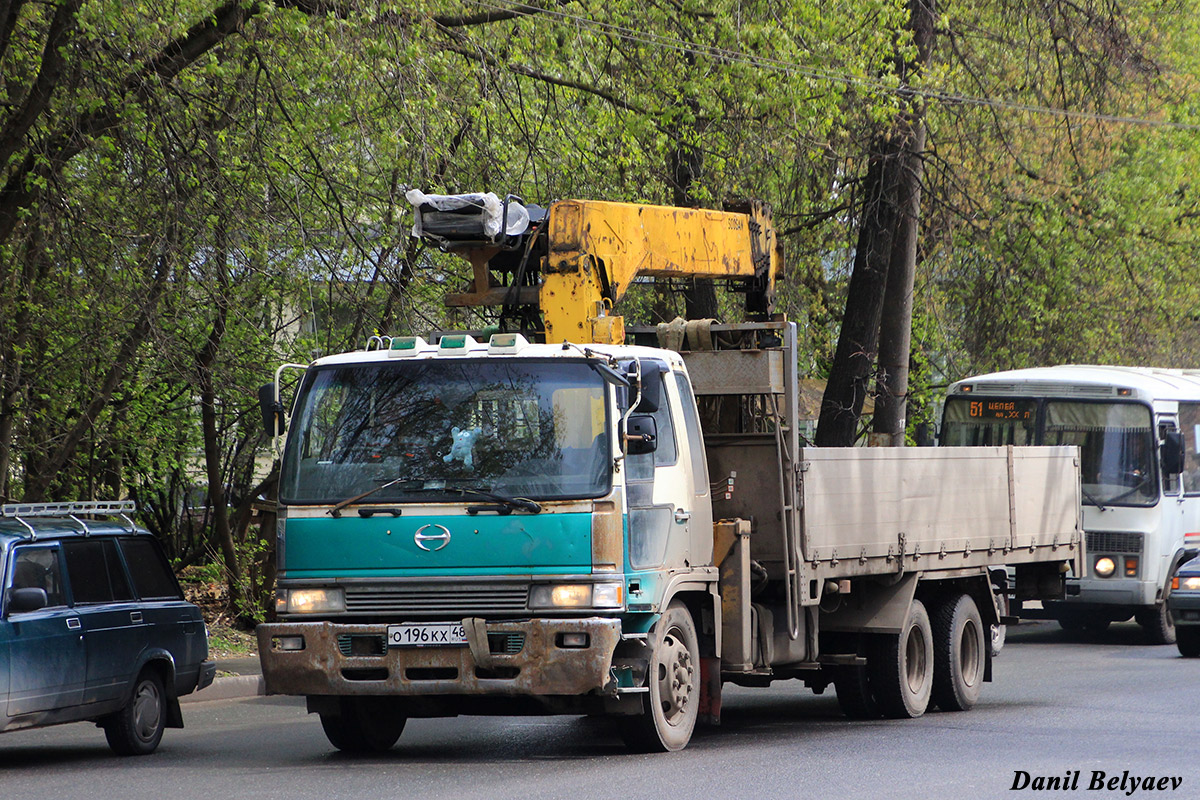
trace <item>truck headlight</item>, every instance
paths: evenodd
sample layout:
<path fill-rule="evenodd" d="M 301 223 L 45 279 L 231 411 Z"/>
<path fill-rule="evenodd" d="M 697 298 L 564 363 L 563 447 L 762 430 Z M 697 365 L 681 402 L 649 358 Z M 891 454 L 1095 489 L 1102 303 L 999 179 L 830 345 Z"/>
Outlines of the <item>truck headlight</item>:
<path fill-rule="evenodd" d="M 572 584 L 542 585 L 531 587 L 530 606 L 536 608 L 620 608 L 622 601 L 622 583 L 599 583 L 597 584 Z"/>
<path fill-rule="evenodd" d="M 1116 568 L 1114 560 L 1109 557 L 1105 556 L 1097 559 L 1094 563 L 1094 573 L 1098 576 L 1104 578 L 1111 576 L 1114 572 Z"/>
<path fill-rule="evenodd" d="M 321 588 L 319 589 L 288 589 L 283 596 L 284 603 L 279 604 L 285 607 L 287 613 L 302 614 L 333 612 L 340 612 L 345 610 L 345 598 L 343 588 Z"/>

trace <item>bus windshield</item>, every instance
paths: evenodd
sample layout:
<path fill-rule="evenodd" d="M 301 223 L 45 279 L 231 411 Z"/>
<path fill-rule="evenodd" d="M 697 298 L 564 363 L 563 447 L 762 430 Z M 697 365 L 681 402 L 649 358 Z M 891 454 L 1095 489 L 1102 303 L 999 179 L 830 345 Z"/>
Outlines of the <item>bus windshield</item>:
<path fill-rule="evenodd" d="M 612 479 L 605 383 L 586 363 L 566 360 L 460 359 L 408 361 L 315 368 L 306 378 L 296 408 L 282 468 L 280 499 L 289 504 L 333 504 L 372 490 L 369 503 L 478 500 L 482 493 L 534 499 L 590 498 L 607 494 Z"/>
<path fill-rule="evenodd" d="M 1138 506 L 1155 505 L 1159 496 L 1154 466 L 1155 443 L 1151 412 L 1142 404 L 999 398 L 954 397 L 947 399 L 943 420 L 942 443 L 946 445 L 1077 445 L 1081 455 L 1081 487 L 1085 503 L 1101 506 L 1115 505 Z"/>

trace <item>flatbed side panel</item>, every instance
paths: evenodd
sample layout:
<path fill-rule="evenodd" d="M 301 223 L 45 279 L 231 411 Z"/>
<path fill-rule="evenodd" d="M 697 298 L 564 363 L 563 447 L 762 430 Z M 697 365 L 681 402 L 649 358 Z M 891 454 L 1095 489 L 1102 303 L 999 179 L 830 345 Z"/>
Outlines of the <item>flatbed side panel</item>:
<path fill-rule="evenodd" d="M 940 570 L 1071 558 L 1079 544 L 1077 467 L 1073 448 L 808 448 L 802 451 L 803 519 L 801 550 L 814 578 L 882 574 L 903 570 Z"/>

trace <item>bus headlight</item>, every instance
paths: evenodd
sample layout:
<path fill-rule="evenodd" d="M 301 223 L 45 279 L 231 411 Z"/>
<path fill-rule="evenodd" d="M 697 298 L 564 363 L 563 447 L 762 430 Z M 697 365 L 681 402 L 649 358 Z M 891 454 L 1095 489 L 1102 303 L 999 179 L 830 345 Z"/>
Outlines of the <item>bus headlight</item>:
<path fill-rule="evenodd" d="M 1094 573 L 1099 577 L 1103 578 L 1110 577 L 1115 571 L 1116 565 L 1113 559 L 1107 556 L 1096 558 L 1093 569 Z"/>

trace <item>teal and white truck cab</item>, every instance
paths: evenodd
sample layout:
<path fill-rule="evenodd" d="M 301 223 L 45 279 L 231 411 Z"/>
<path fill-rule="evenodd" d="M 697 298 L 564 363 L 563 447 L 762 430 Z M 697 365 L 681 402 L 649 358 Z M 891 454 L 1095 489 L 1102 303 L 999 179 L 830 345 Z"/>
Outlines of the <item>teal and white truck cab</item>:
<path fill-rule="evenodd" d="M 796 677 L 818 692 L 833 683 L 845 711 L 855 716 L 920 716 L 932 701 L 947 709 L 969 709 L 991 672 L 986 627 L 999 621 L 987 567 L 1014 564 L 1020 597 L 1061 597 L 1063 573 L 1081 557 L 1077 451 L 1073 448 L 803 449 L 797 433 L 796 329 L 788 322 L 714 326 L 715 349 L 685 355 L 659 346 L 532 344 L 518 334 L 377 338 L 363 351 L 322 358 L 308 365 L 294 404 L 282 465 L 279 500 L 277 621 L 258 627 L 260 654 L 268 692 L 304 696 L 336 748 L 362 752 L 392 747 L 409 717 L 467 714 L 613 713 L 625 742 L 637 750 L 674 750 L 686 746 L 698 718 L 717 720 L 723 679 L 753 686 Z M 278 375 L 263 407 L 270 430 L 281 429 Z"/>

